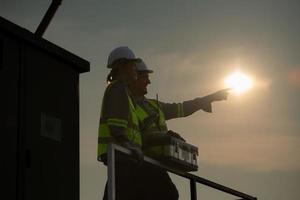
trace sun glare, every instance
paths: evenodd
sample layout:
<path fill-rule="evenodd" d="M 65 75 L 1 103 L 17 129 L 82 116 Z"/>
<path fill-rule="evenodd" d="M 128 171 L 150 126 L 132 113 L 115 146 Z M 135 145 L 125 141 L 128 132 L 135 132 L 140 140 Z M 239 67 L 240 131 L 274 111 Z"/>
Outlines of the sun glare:
<path fill-rule="evenodd" d="M 253 83 L 250 77 L 238 71 L 235 72 L 227 77 L 225 80 L 225 87 L 232 89 L 232 93 L 233 92 L 237 94 L 240 94 L 248 90 L 252 87 Z"/>

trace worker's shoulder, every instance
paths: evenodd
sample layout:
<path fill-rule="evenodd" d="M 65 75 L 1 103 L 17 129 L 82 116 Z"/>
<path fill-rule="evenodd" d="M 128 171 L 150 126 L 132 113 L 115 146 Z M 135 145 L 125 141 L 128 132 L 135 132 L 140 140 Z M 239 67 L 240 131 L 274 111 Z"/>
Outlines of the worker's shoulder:
<path fill-rule="evenodd" d="M 150 98 L 146 98 L 147 101 L 153 103 L 155 103 L 158 104 L 156 103 L 163 104 L 165 103 L 159 100 Z"/>
<path fill-rule="evenodd" d="M 116 92 L 126 91 L 126 85 L 120 81 L 114 81 L 110 83 L 107 87 L 107 91 L 109 92 L 113 92 L 118 91 Z"/>
<path fill-rule="evenodd" d="M 171 110 L 178 109 L 176 108 L 182 104 L 183 103 L 168 102 L 158 101 L 155 99 L 148 99 L 146 100 L 150 103 L 149 104 L 156 106 L 158 105 L 160 108 L 166 111 Z"/>
<path fill-rule="evenodd" d="M 147 98 L 146 101 L 153 106 L 155 106 L 155 108 L 158 104 L 159 107 L 163 107 L 166 103 L 165 103 L 161 101 L 157 101 L 157 99 L 155 99 Z"/>
<path fill-rule="evenodd" d="M 122 96 L 126 96 L 127 92 L 126 85 L 123 83 L 119 81 L 115 81 L 113 82 L 112 82 L 107 86 L 106 91 L 106 93 L 105 91 L 107 97 L 116 98 L 121 98 Z"/>

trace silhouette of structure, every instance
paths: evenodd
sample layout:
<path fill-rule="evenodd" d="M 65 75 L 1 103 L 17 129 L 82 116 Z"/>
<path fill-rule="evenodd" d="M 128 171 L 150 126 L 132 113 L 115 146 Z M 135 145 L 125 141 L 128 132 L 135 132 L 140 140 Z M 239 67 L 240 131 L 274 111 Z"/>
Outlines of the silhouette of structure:
<path fill-rule="evenodd" d="M 5 197 L 11 200 L 79 200 L 79 74 L 89 71 L 89 62 L 22 28 L 0 17 L 0 80 L 1 102 L 0 106 L 1 156 L 1 198 Z"/>

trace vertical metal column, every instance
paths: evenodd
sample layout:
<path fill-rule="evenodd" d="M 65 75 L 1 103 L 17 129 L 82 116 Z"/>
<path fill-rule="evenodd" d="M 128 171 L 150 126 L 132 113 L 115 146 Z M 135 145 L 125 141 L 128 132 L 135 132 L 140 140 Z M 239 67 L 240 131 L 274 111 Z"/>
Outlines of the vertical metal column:
<path fill-rule="evenodd" d="M 197 194 L 196 181 L 192 179 L 190 179 L 190 188 L 191 200 L 197 200 Z"/>
<path fill-rule="evenodd" d="M 116 199 L 115 190 L 115 150 L 114 145 L 113 143 L 109 143 L 108 146 L 108 163 L 107 167 L 108 173 L 108 200 L 114 200 Z"/>

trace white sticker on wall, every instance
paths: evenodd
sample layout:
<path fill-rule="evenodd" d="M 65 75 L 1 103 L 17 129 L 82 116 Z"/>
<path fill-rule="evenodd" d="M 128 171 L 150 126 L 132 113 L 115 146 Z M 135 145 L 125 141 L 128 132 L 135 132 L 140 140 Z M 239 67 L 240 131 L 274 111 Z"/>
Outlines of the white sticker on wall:
<path fill-rule="evenodd" d="M 60 142 L 61 142 L 61 132 L 62 134 L 61 125 L 61 119 L 57 118 L 45 113 L 41 113 L 41 136 L 46 137 L 53 140 Z"/>

